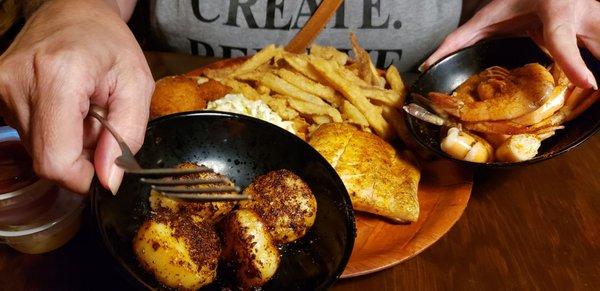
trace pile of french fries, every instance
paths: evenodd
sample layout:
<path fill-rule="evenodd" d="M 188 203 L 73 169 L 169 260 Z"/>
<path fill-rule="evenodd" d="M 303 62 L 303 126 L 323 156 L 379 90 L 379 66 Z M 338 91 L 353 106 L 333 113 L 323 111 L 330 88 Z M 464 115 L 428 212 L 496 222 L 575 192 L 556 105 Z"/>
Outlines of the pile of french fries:
<path fill-rule="evenodd" d="M 406 93 L 406 88 L 396 67 L 392 65 L 385 72 L 375 68 L 368 54 L 358 43 L 355 36 L 351 34 L 350 38 L 355 58 L 351 60 L 348 55 L 332 47 L 312 45 L 309 54 L 295 54 L 284 51 L 282 47 L 269 45 L 241 64 L 218 69 L 206 70 L 204 76 L 214 79 L 232 88 L 232 93 L 239 93 L 252 100 L 262 100 L 285 120 L 292 121 L 299 136 L 305 138 L 321 124 L 336 122 L 352 123 L 366 131 L 372 132 L 387 140 L 397 138 L 406 141 L 409 137 L 403 118 L 399 111 L 403 105 Z"/>

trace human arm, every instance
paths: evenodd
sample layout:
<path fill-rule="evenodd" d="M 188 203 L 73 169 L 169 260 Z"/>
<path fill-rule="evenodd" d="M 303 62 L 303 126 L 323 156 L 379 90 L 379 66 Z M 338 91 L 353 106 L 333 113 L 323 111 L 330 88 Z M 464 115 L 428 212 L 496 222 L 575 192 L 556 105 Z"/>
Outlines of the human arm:
<path fill-rule="evenodd" d="M 137 0 L 106 0 L 104 1 L 114 9 L 118 9 L 120 15 L 122 20 L 127 21 L 129 20 L 133 12 L 137 2 Z M 28 18 L 44 3 L 50 0 L 23 0 L 23 11 L 24 15 Z"/>
<path fill-rule="evenodd" d="M 110 134 L 86 117 L 89 107 L 93 104 L 107 109 L 107 118 L 125 139 L 133 150 L 138 150 L 142 143 L 148 115 L 149 102 L 154 83 L 141 49 L 125 23 L 121 18 L 124 14 L 116 1 L 94 0 L 48 0 L 29 18 L 25 26 L 10 46 L 0 57 L 0 114 L 5 117 L 7 123 L 17 129 L 33 159 L 35 171 L 39 176 L 53 180 L 71 190 L 82 193 L 87 192 L 95 171 L 101 184 L 115 192 L 120 183 L 123 173 L 113 162 L 120 153 L 120 149 Z"/>
<path fill-rule="evenodd" d="M 420 68 L 424 69 L 430 66 L 440 59 L 459 49 L 473 44 L 482 39 L 494 36 L 504 35 L 527 34 L 540 44 L 546 47 L 557 63 L 565 72 L 571 81 L 576 85 L 583 88 L 597 88 L 597 83 L 591 72 L 586 66 L 579 52 L 578 43 L 588 49 L 596 58 L 600 57 L 600 2 L 593 0 L 495 0 L 480 10 L 471 19 L 448 36 L 440 46 L 423 64 Z"/>

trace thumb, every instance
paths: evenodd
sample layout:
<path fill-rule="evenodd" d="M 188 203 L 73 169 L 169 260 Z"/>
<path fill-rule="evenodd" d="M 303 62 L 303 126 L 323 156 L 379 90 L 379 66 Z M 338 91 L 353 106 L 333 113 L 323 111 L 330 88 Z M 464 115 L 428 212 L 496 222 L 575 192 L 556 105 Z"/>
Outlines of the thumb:
<path fill-rule="evenodd" d="M 154 86 L 154 82 L 146 64 L 145 68 L 137 69 L 130 67 L 125 67 L 123 70 L 115 69 L 114 89 L 108 99 L 106 106 L 107 114 L 106 118 L 127 144 L 135 155 L 143 143 L 146 125 L 148 120 L 150 99 Z M 114 138 L 108 130 L 104 129 L 100 134 L 94 155 L 94 164 L 100 183 L 114 194 L 117 192 L 123 177 L 123 170 L 118 167 L 114 162 L 117 157 L 121 155 L 121 151 L 119 146 Z"/>

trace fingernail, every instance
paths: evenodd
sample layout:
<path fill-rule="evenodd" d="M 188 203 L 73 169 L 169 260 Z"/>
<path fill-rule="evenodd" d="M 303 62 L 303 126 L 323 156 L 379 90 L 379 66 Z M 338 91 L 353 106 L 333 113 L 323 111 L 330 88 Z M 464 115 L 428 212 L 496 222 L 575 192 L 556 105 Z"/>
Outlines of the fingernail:
<path fill-rule="evenodd" d="M 123 174 L 123 170 L 118 167 L 119 166 L 113 165 L 108 179 L 108 183 L 109 189 L 113 195 L 117 195 L 115 194 L 117 193 L 122 180 Z"/>
<path fill-rule="evenodd" d="M 418 67 L 418 71 L 422 73 L 423 72 L 424 72 L 426 64 L 424 63 L 422 64 Z"/>
<path fill-rule="evenodd" d="M 598 90 L 598 86 L 595 78 L 592 72 L 590 71 L 588 71 L 588 75 L 587 80 L 588 82 L 594 90 Z"/>

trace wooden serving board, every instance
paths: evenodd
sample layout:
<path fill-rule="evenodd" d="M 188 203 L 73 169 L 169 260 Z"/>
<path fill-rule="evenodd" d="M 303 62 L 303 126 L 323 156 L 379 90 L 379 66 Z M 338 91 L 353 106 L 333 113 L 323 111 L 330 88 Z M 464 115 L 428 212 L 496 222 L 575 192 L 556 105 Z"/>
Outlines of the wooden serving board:
<path fill-rule="evenodd" d="M 420 215 L 418 221 L 410 224 L 398 224 L 381 217 L 360 212 L 356 212 L 357 235 L 351 257 L 341 278 L 348 278 L 376 272 L 396 265 L 417 255 L 442 237 L 454 224 L 461 216 L 468 202 L 471 193 L 473 177 L 472 171 L 447 160 L 427 161 L 422 165 L 421 180 L 419 185 L 418 196 L 420 207 Z M 208 69 L 216 69 L 236 65 L 245 61 L 247 57 L 227 59 L 210 64 L 187 73 L 188 76 L 198 76 Z"/>
<path fill-rule="evenodd" d="M 409 224 L 397 224 L 373 215 L 357 212 L 356 216 L 357 234 L 352 254 L 344 272 L 341 277 L 346 278 L 363 275 L 389 268 L 413 257 L 421 252 L 441 238 L 454 224 L 461 216 L 468 202 L 472 187 L 472 171 L 461 167 L 451 161 L 439 160 L 423 164 L 418 193 L 420 208 L 420 216 L 416 222 Z"/>

